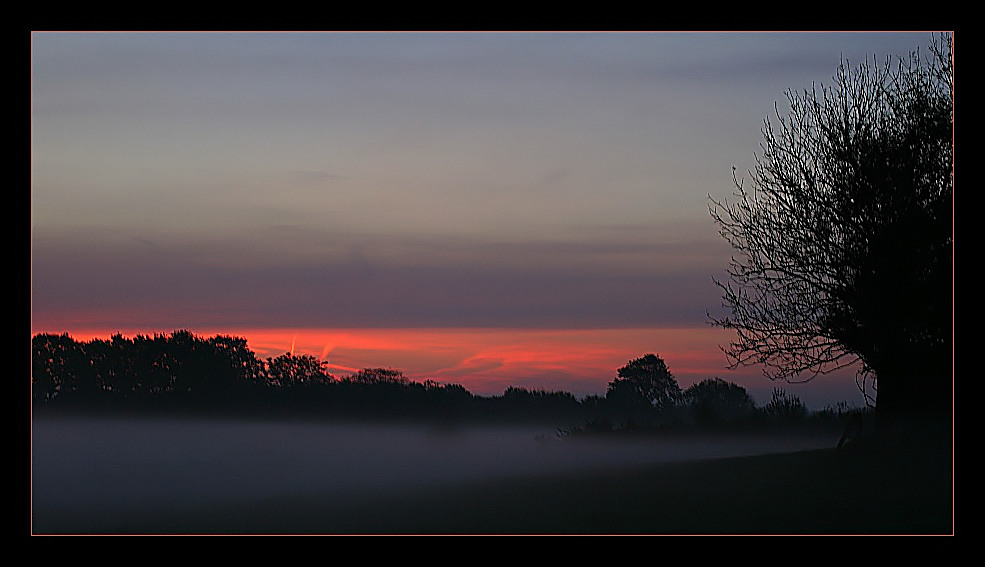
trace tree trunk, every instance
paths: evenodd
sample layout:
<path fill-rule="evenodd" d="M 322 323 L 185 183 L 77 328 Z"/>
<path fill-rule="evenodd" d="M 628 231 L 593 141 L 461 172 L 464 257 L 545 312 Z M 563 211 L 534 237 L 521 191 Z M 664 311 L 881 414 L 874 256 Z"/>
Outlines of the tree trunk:
<path fill-rule="evenodd" d="M 884 443 L 894 444 L 903 443 L 910 444 L 931 441 L 943 441 L 950 438 L 952 397 L 951 376 L 935 380 L 936 376 L 930 375 L 931 370 L 922 364 L 907 368 L 885 369 L 877 375 L 876 425 L 875 432 Z"/>

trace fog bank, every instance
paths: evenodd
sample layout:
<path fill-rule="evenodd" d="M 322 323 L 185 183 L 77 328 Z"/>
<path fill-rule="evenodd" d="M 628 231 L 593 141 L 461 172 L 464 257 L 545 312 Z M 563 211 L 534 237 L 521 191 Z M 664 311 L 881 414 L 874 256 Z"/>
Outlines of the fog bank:
<path fill-rule="evenodd" d="M 601 472 L 611 468 L 688 460 L 741 456 L 832 447 L 836 439 L 820 436 L 705 437 L 634 440 L 558 438 L 554 430 L 532 427 L 493 427 L 450 429 L 421 426 L 187 420 L 57 419 L 36 419 L 33 426 L 33 524 L 35 533 L 99 531 L 105 524 L 126 530 L 124 518 L 179 513 L 183 511 L 316 496 L 323 501 L 406 496 L 422 491 L 460 487 L 472 482 L 522 476 Z"/>

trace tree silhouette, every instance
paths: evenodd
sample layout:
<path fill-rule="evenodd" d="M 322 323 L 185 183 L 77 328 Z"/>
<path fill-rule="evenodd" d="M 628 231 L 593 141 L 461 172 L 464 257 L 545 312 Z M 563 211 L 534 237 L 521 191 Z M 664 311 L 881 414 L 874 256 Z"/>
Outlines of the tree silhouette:
<path fill-rule="evenodd" d="M 791 422 L 805 419 L 809 413 L 806 407 L 796 395 L 790 394 L 779 388 L 774 388 L 772 393 L 771 400 L 762 408 L 762 412 L 770 422 L 776 423 Z"/>
<path fill-rule="evenodd" d="M 388 368 L 365 368 L 349 376 L 349 380 L 356 383 L 371 384 L 408 384 L 409 380 L 404 375 L 402 371 Z"/>
<path fill-rule="evenodd" d="M 327 363 L 311 355 L 304 354 L 296 355 L 289 353 L 285 353 L 276 357 L 266 359 L 265 370 L 266 378 L 269 384 L 277 386 L 290 386 L 312 384 L 318 384 L 335 380 L 327 371 Z"/>
<path fill-rule="evenodd" d="M 635 400 L 642 401 L 658 410 L 667 409 L 678 405 L 681 399 L 681 391 L 677 382 L 662 359 L 654 354 L 647 354 L 642 357 L 631 361 L 617 371 L 618 378 L 609 383 L 606 398 L 615 402 L 624 401 L 630 404 Z"/>
<path fill-rule="evenodd" d="M 728 268 L 729 282 L 717 281 L 731 315 L 711 320 L 717 325 L 737 331 L 737 338 L 725 349 L 733 368 L 741 364 L 762 364 L 770 379 L 805 380 L 853 364 L 859 369 L 858 381 L 867 399 L 874 384 L 876 414 L 893 424 L 912 423 L 923 413 L 946 414 L 951 406 L 952 298 L 952 184 L 953 79 L 950 35 L 932 42 L 930 58 L 921 57 L 919 51 L 882 65 L 866 62 L 854 67 L 843 60 L 831 86 L 786 93 L 790 108 L 786 116 L 777 111 L 777 126 L 765 121 L 763 146 L 749 188 L 733 174 L 735 202 L 711 202 L 710 213 L 737 253 Z"/>
<path fill-rule="evenodd" d="M 717 378 L 700 381 L 687 388 L 684 393 L 684 399 L 692 416 L 699 425 L 718 425 L 738 422 L 750 416 L 755 409 L 755 402 L 744 388 L 736 384 Z"/>
<path fill-rule="evenodd" d="M 32 395 L 34 403 L 49 402 L 59 397 L 72 397 L 78 394 L 81 389 L 84 393 L 88 390 L 95 391 L 96 387 L 88 357 L 82 346 L 66 334 L 38 334 L 32 338 Z"/>

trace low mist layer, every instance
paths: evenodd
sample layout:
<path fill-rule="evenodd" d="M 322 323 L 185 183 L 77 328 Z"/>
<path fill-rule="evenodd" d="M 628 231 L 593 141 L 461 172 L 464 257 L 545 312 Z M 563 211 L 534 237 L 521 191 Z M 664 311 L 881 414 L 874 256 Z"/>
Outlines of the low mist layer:
<path fill-rule="evenodd" d="M 818 436 L 675 437 L 663 439 L 598 441 L 558 437 L 554 431 L 532 427 L 501 427 L 444 429 L 426 426 L 256 422 L 204 420 L 36 419 L 33 432 L 33 524 L 35 533 L 78 533 L 127 530 L 127 518 L 149 519 L 157 514 L 172 515 L 219 507 L 317 496 L 321 501 L 354 503 L 363 498 L 402 497 L 430 490 L 460 487 L 472 482 L 520 476 L 590 473 L 628 466 L 831 447 L 836 440 Z"/>

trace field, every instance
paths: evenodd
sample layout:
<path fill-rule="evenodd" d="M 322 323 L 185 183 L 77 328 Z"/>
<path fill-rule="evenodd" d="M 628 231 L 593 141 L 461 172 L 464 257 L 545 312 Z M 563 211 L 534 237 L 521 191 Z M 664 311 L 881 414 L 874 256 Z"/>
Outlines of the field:
<path fill-rule="evenodd" d="M 333 431 L 335 441 L 317 440 L 324 453 L 311 456 L 315 441 L 305 440 L 306 429 L 273 429 L 268 425 L 239 425 L 196 446 L 192 438 L 201 427 L 188 425 L 183 433 L 168 425 L 166 438 L 182 442 L 167 448 L 162 438 L 121 426 L 113 447 L 79 449 L 74 458 L 66 448 L 91 435 L 83 426 L 61 447 L 42 436 L 35 467 L 34 533 L 294 534 L 953 534 L 952 470 L 949 449 L 920 447 L 883 454 L 840 452 L 830 448 L 788 451 L 776 440 L 761 440 L 738 449 L 736 441 L 691 440 L 691 447 L 660 445 L 661 457 L 639 445 L 616 450 L 619 440 L 608 440 L 575 451 L 556 439 L 547 450 L 556 452 L 548 464 L 542 448 L 517 446 L 516 438 L 483 436 L 412 432 L 363 434 Z M 48 451 L 62 459 L 57 482 L 40 471 Z M 144 448 L 137 452 L 129 435 L 141 435 Z M 53 489 L 68 478 L 78 485 Z M 191 455 L 211 454 L 211 464 Z M 765 455 L 727 456 L 766 451 Z"/>
<path fill-rule="evenodd" d="M 275 534 L 831 534 L 948 534 L 952 532 L 950 491 L 946 486 L 927 484 L 927 478 L 893 478 L 884 483 L 869 475 L 875 472 L 824 465 L 822 461 L 831 451 L 809 452 L 638 467 L 598 474 L 525 478 L 480 483 L 462 488 L 358 502 L 309 495 L 158 518 L 128 524 L 130 529 L 149 532 L 177 532 Z"/>

